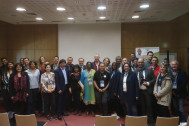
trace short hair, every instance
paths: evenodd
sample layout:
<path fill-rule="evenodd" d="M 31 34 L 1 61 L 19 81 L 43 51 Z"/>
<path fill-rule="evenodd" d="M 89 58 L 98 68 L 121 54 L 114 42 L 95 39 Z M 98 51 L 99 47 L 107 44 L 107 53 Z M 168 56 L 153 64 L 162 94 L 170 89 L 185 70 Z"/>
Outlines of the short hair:
<path fill-rule="evenodd" d="M 114 59 L 117 60 L 119 59 L 122 60 L 122 57 L 120 56 L 118 56 Z"/>
<path fill-rule="evenodd" d="M 33 60 L 29 62 L 29 67 L 31 67 L 31 64 L 34 63 L 36 68 L 37 66 L 37 62 Z"/>
<path fill-rule="evenodd" d="M 7 59 L 6 57 L 2 57 L 1 59 L 2 63 L 4 59 L 8 60 Z"/>
<path fill-rule="evenodd" d="M 153 55 L 152 60 L 154 58 L 158 60 L 156 61 L 159 61 L 158 57 L 154 56 Z"/>
<path fill-rule="evenodd" d="M 150 53 L 154 54 L 153 53 L 152 51 L 148 51 L 147 54 L 148 55 Z"/>
<path fill-rule="evenodd" d="M 58 56 L 54 56 L 54 58 L 58 58 L 59 60 L 59 57 Z"/>
<path fill-rule="evenodd" d="M 84 58 L 80 58 L 77 60 L 83 59 L 84 62 Z"/>
<path fill-rule="evenodd" d="M 27 58 L 25 58 L 22 60 L 28 59 L 28 60 L 30 59 L 26 57 Z"/>
<path fill-rule="evenodd" d="M 78 68 L 78 71 L 81 72 L 81 69 L 79 65 L 77 64 L 73 66 L 72 71 L 73 73 L 74 71 L 75 70 L 73 69 Z"/>
<path fill-rule="evenodd" d="M 172 62 L 176 62 L 177 65 L 179 65 L 179 64 L 178 60 L 175 60 L 171 61 L 171 63 L 172 65 Z"/>
<path fill-rule="evenodd" d="M 160 66 L 163 65 L 166 69 L 166 71 L 168 71 L 169 65 L 170 64 L 162 62 L 160 65 Z"/>
<path fill-rule="evenodd" d="M 135 58 L 131 61 L 133 61 L 137 60 L 138 62 L 138 58 Z"/>
<path fill-rule="evenodd" d="M 131 56 L 132 54 L 135 55 L 135 53 L 130 53 Z"/>
<path fill-rule="evenodd" d="M 168 60 L 168 58 L 164 58 L 164 60 Z"/>
<path fill-rule="evenodd" d="M 60 64 L 64 62 L 66 65 L 66 60 L 65 59 L 61 59 L 59 62 L 59 64 Z"/>

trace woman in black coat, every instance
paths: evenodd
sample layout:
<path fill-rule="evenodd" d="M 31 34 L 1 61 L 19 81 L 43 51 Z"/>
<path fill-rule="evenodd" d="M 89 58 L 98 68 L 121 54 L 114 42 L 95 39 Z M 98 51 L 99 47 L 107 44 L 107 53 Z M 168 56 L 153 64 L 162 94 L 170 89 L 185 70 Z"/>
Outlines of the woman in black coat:
<path fill-rule="evenodd" d="M 118 97 L 117 99 L 118 93 L 119 81 L 121 73 L 117 70 L 117 67 L 116 62 L 113 62 L 112 65 L 112 70 L 111 70 L 112 72 L 110 74 L 110 78 L 109 93 L 109 109 L 110 113 L 115 113 L 113 112 L 120 113 L 118 112 L 119 108 L 118 105 L 119 101 Z"/>
<path fill-rule="evenodd" d="M 119 96 L 118 96 L 120 99 L 121 105 L 122 103 L 125 109 L 126 107 L 127 113 L 130 116 L 135 116 L 139 115 L 137 113 L 137 106 L 136 108 L 137 101 L 139 98 L 139 86 L 137 76 L 134 72 L 131 71 L 131 68 L 129 64 L 127 63 L 126 62 L 123 66 L 123 70 L 122 70 L 123 72 L 120 78 L 119 91 Z"/>

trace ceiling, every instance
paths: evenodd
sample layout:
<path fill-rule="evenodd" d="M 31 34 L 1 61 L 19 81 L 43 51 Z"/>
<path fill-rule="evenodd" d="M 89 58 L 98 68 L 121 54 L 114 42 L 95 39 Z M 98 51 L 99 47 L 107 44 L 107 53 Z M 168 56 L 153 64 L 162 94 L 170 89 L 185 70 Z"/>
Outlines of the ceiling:
<path fill-rule="evenodd" d="M 189 0 L 0 0 L 0 20 L 6 22 L 13 24 L 57 24 L 80 23 L 85 23 L 108 22 L 115 23 L 128 22 L 144 22 L 165 21 L 169 21 L 188 12 L 189 12 Z M 149 3 L 150 7 L 146 9 L 140 9 L 139 6 L 145 3 Z M 104 11 L 100 11 L 96 9 L 100 5 L 106 5 L 107 9 Z M 16 11 L 16 7 L 22 7 L 26 9 L 25 13 Z M 64 7 L 67 11 L 59 12 L 55 9 L 58 7 Z M 141 17 L 138 19 L 134 19 L 130 18 L 134 15 L 138 15 Z M 35 18 L 38 17 L 42 17 L 44 21 L 36 21 Z M 106 20 L 99 20 L 99 16 L 106 16 Z M 66 18 L 74 16 L 75 20 L 71 21 Z"/>

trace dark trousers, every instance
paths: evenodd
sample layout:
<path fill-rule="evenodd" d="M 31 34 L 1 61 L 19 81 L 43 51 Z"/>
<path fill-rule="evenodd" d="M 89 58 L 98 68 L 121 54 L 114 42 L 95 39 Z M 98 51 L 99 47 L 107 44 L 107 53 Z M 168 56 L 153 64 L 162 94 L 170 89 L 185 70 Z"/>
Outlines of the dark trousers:
<path fill-rule="evenodd" d="M 175 96 L 173 96 L 172 99 L 171 104 L 171 108 L 173 115 L 178 116 L 179 116 L 179 121 L 182 122 L 186 122 L 186 116 L 184 108 L 184 99 L 183 98 L 179 98 Z"/>
<path fill-rule="evenodd" d="M 67 101 L 66 99 L 68 92 L 67 88 L 65 91 L 60 94 L 58 94 L 58 100 L 57 109 L 57 113 L 59 116 L 63 114 L 64 113 L 66 113 L 66 109 Z"/>
<path fill-rule="evenodd" d="M 35 89 L 30 89 L 28 101 L 28 114 L 32 114 L 36 113 L 34 112 L 36 108 L 37 98 L 37 93 L 38 95 L 39 89 L 37 88 Z"/>
<path fill-rule="evenodd" d="M 108 105 L 110 115 L 111 114 L 114 112 L 116 112 L 118 116 L 120 113 L 120 105 L 119 104 L 120 102 L 117 96 L 114 96 L 113 98 L 109 100 Z"/>
<path fill-rule="evenodd" d="M 8 91 L 7 89 L 2 89 L 2 93 L 4 104 L 4 105 L 6 112 L 11 111 L 13 111 L 13 104 Z"/>
<path fill-rule="evenodd" d="M 94 112 L 95 110 L 95 105 L 89 104 L 85 106 L 87 107 L 86 108 L 87 112 Z"/>
<path fill-rule="evenodd" d="M 157 115 L 160 117 L 170 117 L 170 115 L 169 111 L 168 106 L 164 106 L 159 104 L 157 104 Z"/>
<path fill-rule="evenodd" d="M 27 114 L 27 102 L 24 102 L 18 101 L 14 103 L 14 111 L 16 114 L 25 115 Z"/>
<path fill-rule="evenodd" d="M 72 88 L 72 93 L 74 101 L 74 106 L 77 111 L 81 111 L 81 96 L 80 98 L 81 89 L 79 88 Z"/>
<path fill-rule="evenodd" d="M 42 93 L 42 94 L 44 101 L 44 110 L 46 115 L 49 115 L 51 111 L 52 116 L 53 115 L 55 115 L 55 92 L 51 93 Z"/>
<path fill-rule="evenodd" d="M 130 104 L 129 102 L 124 105 L 126 105 L 127 115 L 132 116 L 137 116 L 138 115 L 137 111 L 137 107 L 136 104 Z"/>
<path fill-rule="evenodd" d="M 102 93 L 101 93 L 96 90 L 95 89 L 96 102 L 98 106 L 100 109 L 101 113 L 103 113 L 103 115 L 107 115 L 108 113 L 108 91 L 106 91 Z"/>
<path fill-rule="evenodd" d="M 153 122 L 153 117 L 152 102 L 152 95 L 149 94 L 147 90 L 140 90 L 140 96 L 141 106 L 140 104 L 141 108 L 141 112 L 142 116 L 143 116 L 147 115 L 148 117 L 148 124 L 154 123 Z"/>

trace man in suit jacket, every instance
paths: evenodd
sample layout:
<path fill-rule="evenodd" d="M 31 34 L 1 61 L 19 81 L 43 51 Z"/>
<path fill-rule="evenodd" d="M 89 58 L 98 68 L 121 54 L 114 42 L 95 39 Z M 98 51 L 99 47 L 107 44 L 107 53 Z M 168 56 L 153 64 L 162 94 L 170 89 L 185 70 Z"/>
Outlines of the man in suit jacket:
<path fill-rule="evenodd" d="M 61 59 L 59 63 L 59 67 L 56 71 L 55 69 L 55 78 L 56 88 L 58 95 L 58 104 L 57 108 L 58 118 L 60 120 L 62 120 L 62 116 L 60 115 L 67 116 L 69 115 L 66 112 L 66 97 L 68 93 L 68 89 L 69 91 L 68 86 L 69 88 L 68 83 L 68 72 L 67 72 L 65 67 L 66 65 L 66 60 L 62 59 Z"/>
<path fill-rule="evenodd" d="M 78 60 L 80 68 L 81 68 L 81 74 L 86 68 L 86 66 L 84 64 L 84 58 L 79 58 Z"/>
<path fill-rule="evenodd" d="M 154 86 L 156 79 L 152 70 L 148 68 L 144 67 L 144 59 L 140 58 L 139 60 L 138 58 L 138 67 L 136 71 L 136 74 L 138 78 L 140 91 L 141 110 L 141 113 L 144 117 L 144 115 L 148 115 L 148 124 L 154 123 L 153 122 L 153 109 L 152 107 L 153 103 L 152 105 L 153 92 Z"/>
<path fill-rule="evenodd" d="M 172 104 L 171 102 L 172 111 L 175 116 L 179 116 L 180 118 L 180 122 L 186 122 L 186 116 L 184 108 L 184 100 L 187 95 L 186 87 L 187 85 L 188 80 L 186 72 L 179 68 L 179 62 L 177 61 L 172 61 L 171 64 L 171 68 L 170 72 L 174 79 L 173 81 L 172 96 Z"/>

